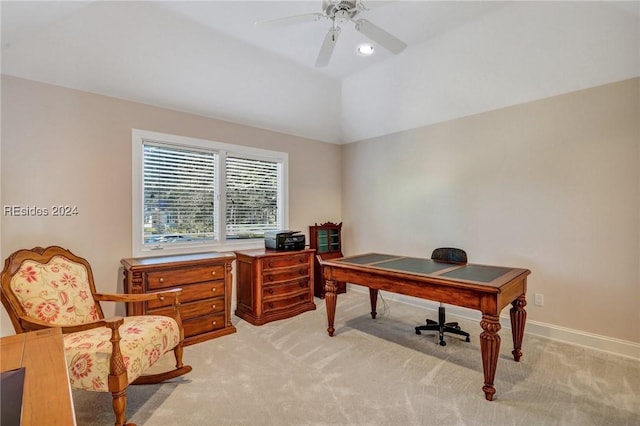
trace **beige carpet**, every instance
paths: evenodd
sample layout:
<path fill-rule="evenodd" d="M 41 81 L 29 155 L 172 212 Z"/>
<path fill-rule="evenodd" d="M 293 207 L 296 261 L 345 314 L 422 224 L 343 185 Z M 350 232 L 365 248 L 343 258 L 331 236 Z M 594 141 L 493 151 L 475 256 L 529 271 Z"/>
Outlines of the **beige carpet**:
<path fill-rule="evenodd" d="M 370 319 L 368 294 L 350 291 L 338 297 L 335 338 L 328 337 L 324 300 L 316 299 L 318 310 L 258 327 L 234 317 L 237 333 L 185 348 L 185 361 L 194 367 L 191 373 L 168 384 L 129 387 L 128 419 L 142 425 L 429 425 L 640 425 L 640 362 L 525 334 L 522 362 L 513 362 L 510 330 L 502 329 L 502 344 L 495 382 L 497 392 L 493 402 L 486 401 L 482 392 L 483 378 L 478 337 L 481 331 L 479 324 L 469 321 L 461 321 L 462 328 L 471 333 L 471 343 L 454 336 L 447 336 L 447 346 L 440 347 L 434 334 L 415 335 L 414 327 L 426 317 L 435 318 L 435 313 L 396 302 L 379 303 L 377 320 Z M 114 421 L 109 394 L 73 391 L 78 425 L 110 425 Z"/>

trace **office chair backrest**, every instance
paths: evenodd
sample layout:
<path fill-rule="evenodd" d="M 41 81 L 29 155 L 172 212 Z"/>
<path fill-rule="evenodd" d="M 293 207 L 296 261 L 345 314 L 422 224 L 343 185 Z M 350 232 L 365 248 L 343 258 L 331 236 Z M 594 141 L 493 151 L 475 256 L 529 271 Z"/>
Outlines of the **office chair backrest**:
<path fill-rule="evenodd" d="M 467 255 L 465 251 L 458 248 L 453 248 L 445 247 L 443 248 L 437 248 L 432 252 L 431 259 L 442 262 L 461 264 L 467 264 Z"/>

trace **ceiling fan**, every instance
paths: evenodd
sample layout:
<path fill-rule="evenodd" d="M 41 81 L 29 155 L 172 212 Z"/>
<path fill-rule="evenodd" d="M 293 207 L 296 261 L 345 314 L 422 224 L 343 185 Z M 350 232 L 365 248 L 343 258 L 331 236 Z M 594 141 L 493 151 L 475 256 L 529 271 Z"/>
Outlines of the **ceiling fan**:
<path fill-rule="evenodd" d="M 325 19 L 330 21 L 331 25 L 322 44 L 315 65 L 317 67 L 324 67 L 328 65 L 334 49 L 341 32 L 340 24 L 351 22 L 355 24 L 355 29 L 377 44 L 395 54 L 402 52 L 408 46 L 403 41 L 374 24 L 365 19 L 356 19 L 360 13 L 369 10 L 361 0 L 322 0 L 322 13 L 312 13 L 292 16 L 256 23 L 260 24 L 288 24 L 318 21 Z"/>

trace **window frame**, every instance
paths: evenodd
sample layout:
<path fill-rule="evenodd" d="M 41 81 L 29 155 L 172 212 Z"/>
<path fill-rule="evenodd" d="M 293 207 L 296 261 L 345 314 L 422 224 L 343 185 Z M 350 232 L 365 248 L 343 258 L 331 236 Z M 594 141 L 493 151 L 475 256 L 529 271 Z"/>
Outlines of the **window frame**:
<path fill-rule="evenodd" d="M 193 253 L 211 251 L 229 251 L 251 249 L 265 247 L 263 238 L 226 240 L 226 199 L 224 195 L 226 178 L 226 157 L 230 156 L 272 162 L 278 162 L 281 166 L 281 174 L 278 195 L 278 221 L 282 229 L 288 229 L 289 194 L 288 171 L 288 153 L 183 136 L 138 129 L 132 129 L 132 251 L 134 257 L 141 257 Z M 218 235 L 218 240 L 202 242 L 189 242 L 155 246 L 144 244 L 144 225 L 143 174 L 144 170 L 143 157 L 143 147 L 146 142 L 179 148 L 211 151 L 217 154 L 216 174 L 215 179 L 219 191 L 215 194 L 218 207 L 214 221 L 216 228 L 213 232 Z"/>

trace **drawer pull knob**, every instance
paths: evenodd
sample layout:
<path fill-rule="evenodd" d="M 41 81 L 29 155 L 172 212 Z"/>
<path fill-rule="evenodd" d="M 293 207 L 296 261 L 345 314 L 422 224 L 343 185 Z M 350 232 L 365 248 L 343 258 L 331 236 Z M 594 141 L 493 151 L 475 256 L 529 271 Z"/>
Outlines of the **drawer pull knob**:
<path fill-rule="evenodd" d="M 213 292 L 216 292 L 216 287 L 214 287 L 210 290 Z"/>
<path fill-rule="evenodd" d="M 270 294 L 274 294 L 274 290 L 270 288 L 269 290 L 268 288 L 268 293 Z"/>
<path fill-rule="evenodd" d="M 300 268 L 299 273 L 301 276 L 306 275 L 306 270 L 302 269 L 301 270 Z"/>
<path fill-rule="evenodd" d="M 214 309 L 216 308 L 216 304 L 212 304 L 211 306 L 213 310 Z"/>
<path fill-rule="evenodd" d="M 273 281 L 273 276 L 271 275 L 268 276 L 269 281 Z"/>
<path fill-rule="evenodd" d="M 159 280 L 159 282 L 163 283 L 164 282 L 164 278 L 162 277 L 160 277 Z"/>
<path fill-rule="evenodd" d="M 301 282 L 300 281 L 299 286 L 302 288 L 306 287 L 306 283 L 305 282 Z"/>
<path fill-rule="evenodd" d="M 212 325 L 216 325 L 218 323 L 215 321 L 216 320 L 212 321 Z"/>
<path fill-rule="evenodd" d="M 217 272 L 213 271 L 212 270 L 211 275 L 215 276 L 217 274 L 215 273 Z"/>
<path fill-rule="evenodd" d="M 306 263 L 306 259 L 304 258 L 300 258 L 299 261 L 301 263 Z"/>
<path fill-rule="evenodd" d="M 274 306 L 275 305 L 271 302 L 268 304 L 270 308 L 273 308 Z"/>
<path fill-rule="evenodd" d="M 299 298 L 300 300 L 304 300 L 305 299 L 305 295 L 300 295 Z"/>
<path fill-rule="evenodd" d="M 269 262 L 268 264 L 270 268 L 273 268 L 273 262 Z"/>

